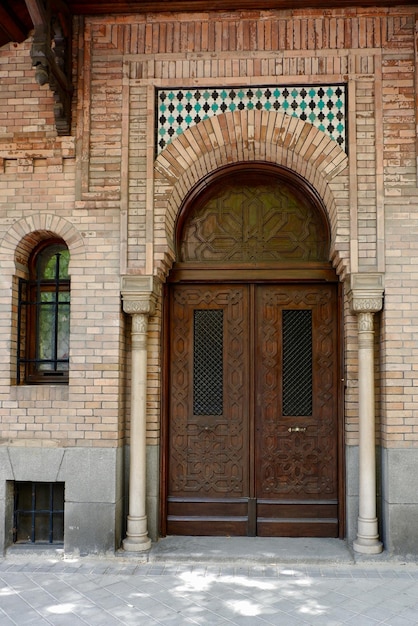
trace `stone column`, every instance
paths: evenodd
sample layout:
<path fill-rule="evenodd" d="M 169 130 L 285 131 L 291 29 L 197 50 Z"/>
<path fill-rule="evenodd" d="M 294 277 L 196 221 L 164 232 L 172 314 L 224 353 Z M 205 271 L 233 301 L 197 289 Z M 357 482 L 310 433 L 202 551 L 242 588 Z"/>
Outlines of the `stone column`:
<path fill-rule="evenodd" d="M 123 543 L 124 550 L 132 552 L 142 552 L 148 550 L 151 546 L 151 541 L 148 535 L 146 507 L 146 424 L 147 420 L 146 407 L 147 383 L 147 338 L 148 318 L 154 314 L 155 310 L 156 295 L 153 277 L 147 276 L 143 277 L 122 277 L 122 288 L 121 292 L 124 312 L 132 315 L 132 329 L 131 333 L 132 343 L 131 394 L 130 453 L 129 484 L 129 513 L 127 519 L 127 536 Z"/>
<path fill-rule="evenodd" d="M 358 326 L 358 374 L 359 384 L 358 388 L 359 416 L 359 510 L 357 539 L 353 542 L 353 547 L 356 552 L 367 554 L 379 554 L 382 550 L 382 544 L 379 540 L 376 510 L 376 454 L 375 431 L 375 397 L 374 364 L 374 314 L 382 309 L 383 303 L 383 276 L 379 274 L 352 274 L 351 279 L 351 288 L 349 294 L 352 313 L 357 314 Z"/>

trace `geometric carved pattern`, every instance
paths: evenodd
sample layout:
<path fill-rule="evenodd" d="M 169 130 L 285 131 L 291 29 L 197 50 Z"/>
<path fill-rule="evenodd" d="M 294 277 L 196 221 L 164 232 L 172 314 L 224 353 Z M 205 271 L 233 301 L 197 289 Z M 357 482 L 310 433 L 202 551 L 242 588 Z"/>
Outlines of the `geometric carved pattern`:
<path fill-rule="evenodd" d="M 263 317 L 258 323 L 261 359 L 258 365 L 260 373 L 259 377 L 260 419 L 258 443 L 259 457 L 258 493 L 261 498 L 287 497 L 305 499 L 311 497 L 335 498 L 337 494 L 337 416 L 335 395 L 336 381 L 336 337 L 334 320 L 335 310 L 335 290 L 331 287 L 310 288 L 266 286 L 263 290 Z M 279 349 L 281 332 L 280 323 L 282 309 L 291 307 L 310 310 L 312 315 L 312 339 L 313 409 L 311 415 L 286 416 L 281 413 L 278 400 L 281 383 L 280 377 L 282 353 Z"/>
<path fill-rule="evenodd" d="M 256 285 L 254 291 L 247 285 L 181 285 L 172 286 L 171 311 L 170 416 L 169 496 L 179 498 L 249 498 L 251 485 L 250 466 L 255 468 L 255 497 L 266 502 L 286 498 L 299 501 L 337 498 L 337 449 L 336 372 L 336 342 L 335 319 L 336 291 L 334 286 Z M 196 415 L 193 409 L 193 343 L 194 313 L 202 310 L 223 311 L 224 331 L 224 398 L 222 414 Z M 294 416 L 283 415 L 282 344 L 284 311 L 300 313 L 308 320 L 312 367 L 312 380 L 310 384 L 311 413 Z M 253 297 L 255 312 L 255 354 L 251 353 L 249 309 Z M 250 442 L 250 432 L 255 432 L 255 447 Z"/>
<path fill-rule="evenodd" d="M 244 332 L 245 316 L 244 287 L 230 288 L 215 286 L 195 287 L 182 285 L 174 288 L 171 306 L 172 334 L 170 389 L 171 402 L 170 425 L 169 493 L 174 496 L 199 494 L 206 496 L 224 496 L 237 497 L 247 492 L 248 484 L 246 468 L 247 460 L 247 406 L 245 385 L 247 364 L 244 359 L 247 336 Z M 213 307 L 225 317 L 224 336 L 225 361 L 230 365 L 225 374 L 225 394 L 222 413 L 194 414 L 192 396 L 193 347 L 192 334 L 195 310 L 209 309 Z"/>
<path fill-rule="evenodd" d="M 266 86 L 234 88 L 223 87 L 219 88 L 166 89 L 157 89 L 157 149 L 159 153 L 175 138 L 189 128 L 208 118 L 224 113 L 244 110 L 279 111 L 311 124 L 326 134 L 345 150 L 346 144 L 346 85 L 334 85 L 285 86 Z"/>
<path fill-rule="evenodd" d="M 215 191 L 190 213 L 181 233 L 180 261 L 236 263 L 242 262 L 327 261 L 329 243 L 326 239 L 326 230 L 322 216 L 312 208 L 312 204 L 295 189 L 272 177 L 252 181 L 247 179 L 242 182 L 236 174 L 236 181 L 214 187 Z"/>
<path fill-rule="evenodd" d="M 258 172 L 242 166 L 231 175 L 222 174 L 195 198 L 191 209 L 178 225 L 179 270 L 190 268 L 170 289 L 170 387 L 167 531 L 182 534 L 215 534 L 277 536 L 338 536 L 338 444 L 337 397 L 338 352 L 336 323 L 337 309 L 337 285 L 328 283 L 270 282 L 276 268 L 322 267 L 328 258 L 328 224 L 308 193 L 303 193 L 297 179 L 285 178 L 262 167 Z M 182 278 L 197 281 L 200 267 L 210 283 L 182 282 Z M 231 282 L 222 282 L 223 269 Z"/>

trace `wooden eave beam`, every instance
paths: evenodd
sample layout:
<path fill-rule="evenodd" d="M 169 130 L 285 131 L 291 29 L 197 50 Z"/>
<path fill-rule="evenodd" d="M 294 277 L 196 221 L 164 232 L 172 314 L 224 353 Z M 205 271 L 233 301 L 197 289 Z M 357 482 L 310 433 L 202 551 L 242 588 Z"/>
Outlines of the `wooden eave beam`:
<path fill-rule="evenodd" d="M 20 42 L 24 40 L 27 36 L 24 26 L 20 24 L 19 20 L 8 11 L 0 3 L 0 30 L 4 32 L 9 41 L 15 41 Z"/>
<path fill-rule="evenodd" d="M 26 6 L 35 28 L 31 52 L 32 64 L 35 69 L 35 79 L 41 85 L 48 83 L 54 94 L 54 112 L 57 131 L 59 135 L 66 135 L 70 133 L 71 121 L 71 102 L 73 89 L 71 82 L 71 41 L 72 37 L 71 16 L 65 4 L 60 0 L 48 0 L 46 5 L 40 0 L 25 0 Z"/>
<path fill-rule="evenodd" d="M 25 3 L 28 10 L 30 16 L 35 27 L 41 25 L 47 26 L 47 17 L 44 6 L 40 0 L 25 0 Z"/>
<path fill-rule="evenodd" d="M 411 4 L 415 4 L 416 0 L 403 1 L 399 0 L 364 0 L 360 1 L 352 0 L 261 0 L 213 0 L 209 3 L 205 0 L 113 0 L 102 0 L 69 0 L 69 6 L 73 14 L 85 15 L 126 14 L 153 12 L 180 12 L 226 10 L 263 10 L 272 9 L 281 10 L 304 9 L 329 9 L 379 7 L 392 7 Z"/>

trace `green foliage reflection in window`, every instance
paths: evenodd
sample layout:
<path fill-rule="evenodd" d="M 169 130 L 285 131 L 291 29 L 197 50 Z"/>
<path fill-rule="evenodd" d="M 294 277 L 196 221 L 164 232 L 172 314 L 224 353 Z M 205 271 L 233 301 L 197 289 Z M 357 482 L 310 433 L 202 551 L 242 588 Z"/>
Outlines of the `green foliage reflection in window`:
<path fill-rule="evenodd" d="M 19 356 L 18 371 L 18 382 L 23 379 L 27 383 L 67 382 L 69 365 L 70 304 L 69 251 L 64 242 L 53 240 L 39 245 L 34 251 L 29 262 L 29 280 L 20 280 L 19 344 L 24 347 L 24 354 Z"/>
<path fill-rule="evenodd" d="M 39 370 L 44 372 L 53 371 L 68 371 L 69 333 L 69 318 L 70 295 L 68 291 L 63 291 L 60 282 L 68 279 L 69 250 L 60 243 L 47 248 L 38 255 L 36 264 L 37 278 L 39 286 L 37 330 L 38 339 L 37 344 L 38 352 Z M 47 281 L 51 281 L 52 290 L 47 290 Z"/>
<path fill-rule="evenodd" d="M 50 245 L 38 255 L 36 265 L 38 280 L 47 279 L 54 280 L 58 277 L 60 279 L 68 279 L 69 251 L 63 244 Z"/>

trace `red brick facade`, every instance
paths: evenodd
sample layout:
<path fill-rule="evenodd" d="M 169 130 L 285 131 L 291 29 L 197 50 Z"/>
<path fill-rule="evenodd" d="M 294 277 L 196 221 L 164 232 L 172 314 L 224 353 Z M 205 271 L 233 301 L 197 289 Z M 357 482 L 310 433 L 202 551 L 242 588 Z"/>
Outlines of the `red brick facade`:
<path fill-rule="evenodd" d="M 129 319 L 123 315 L 120 302 L 121 276 L 156 276 L 164 282 L 175 259 L 175 224 L 185 197 L 202 178 L 223 166 L 242 161 L 264 161 L 289 168 L 307 180 L 322 199 L 331 227 L 331 261 L 344 287 L 344 433 L 347 449 L 358 445 L 358 364 L 357 319 L 349 310 L 346 285 L 351 274 L 373 272 L 384 276 L 385 296 L 383 313 L 377 315 L 376 351 L 378 443 L 386 450 L 418 449 L 417 385 L 418 369 L 417 323 L 418 193 L 417 178 L 418 56 L 415 7 L 407 5 L 395 8 L 156 14 L 76 19 L 74 26 L 74 90 L 72 136 L 57 137 L 53 116 L 53 97 L 47 86 L 36 86 L 30 56 L 31 41 L 0 48 L 0 247 L 1 297 L 0 342 L 3 366 L 0 376 L 0 442 L 3 448 L 25 447 L 66 448 L 80 447 L 119 448 L 129 441 Z M 69 386 L 16 386 L 16 341 L 17 279 L 25 275 L 27 260 L 34 243 L 52 234 L 65 240 L 71 253 L 71 336 Z M 215 116 L 184 131 L 155 158 L 155 88 L 235 87 L 280 85 L 338 84 L 347 85 L 348 153 L 312 125 L 278 111 L 235 111 Z M 149 446 L 160 446 L 162 352 L 162 300 L 149 323 L 148 343 L 147 440 Z M 153 536 L 158 534 L 158 516 L 155 512 Z"/>

